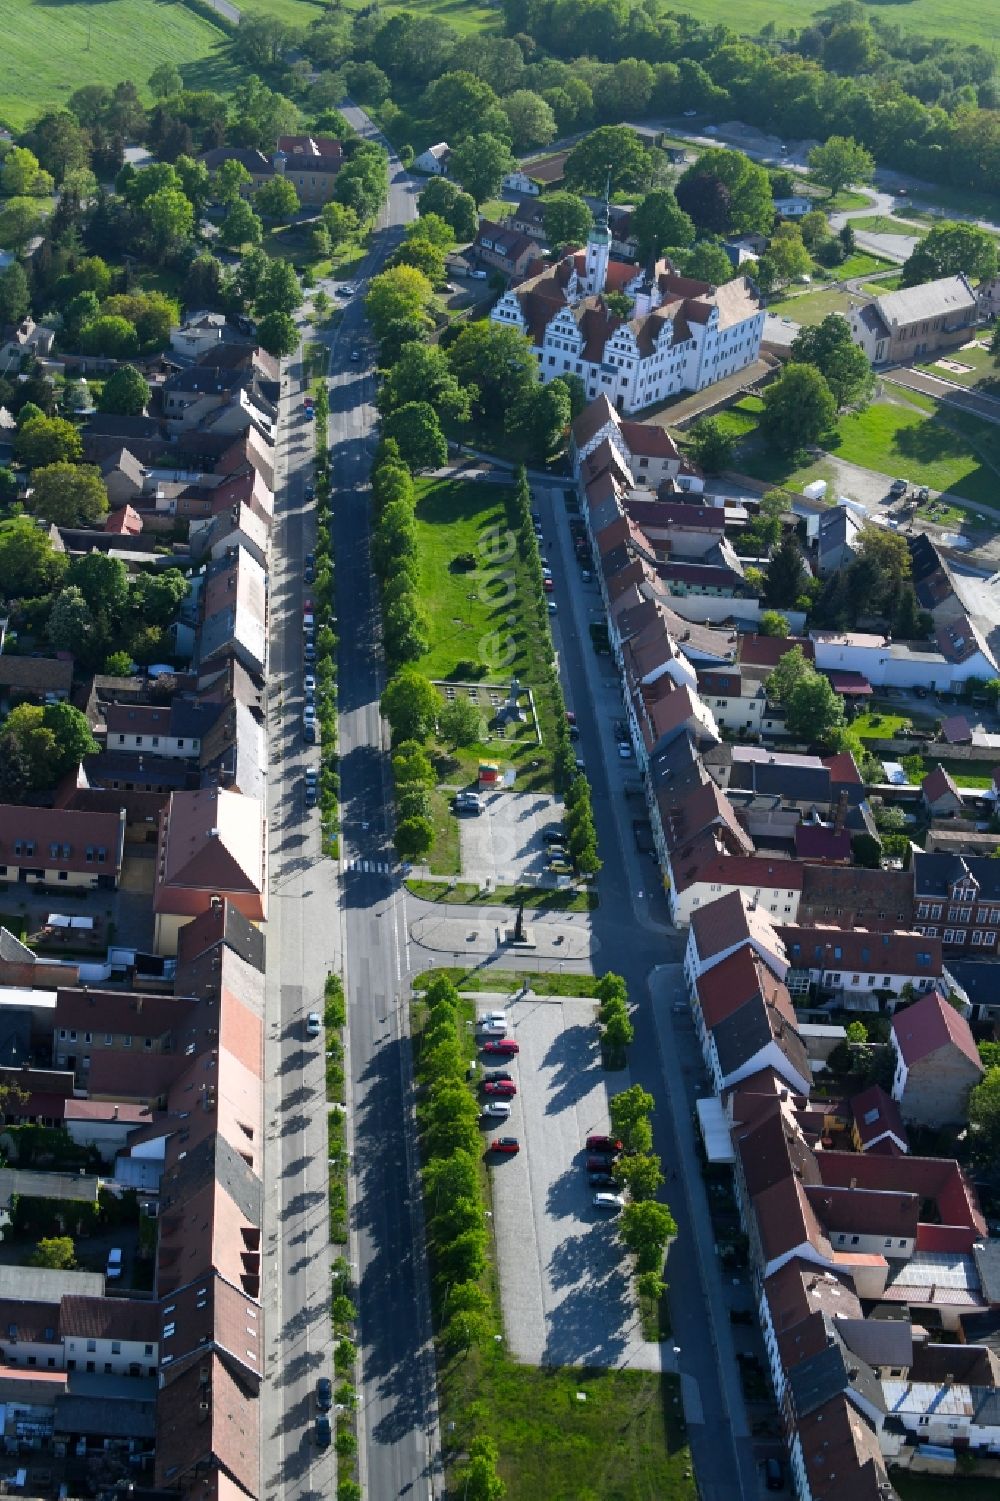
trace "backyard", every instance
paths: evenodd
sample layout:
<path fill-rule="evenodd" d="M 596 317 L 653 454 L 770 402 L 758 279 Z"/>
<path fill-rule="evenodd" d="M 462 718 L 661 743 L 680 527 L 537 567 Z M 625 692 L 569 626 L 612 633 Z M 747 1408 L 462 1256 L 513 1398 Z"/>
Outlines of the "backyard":
<path fill-rule="evenodd" d="M 811 291 L 805 291 L 789 294 L 777 300 L 770 301 L 766 311 L 773 316 L 793 319 L 797 323 L 808 325 L 818 324 L 831 313 L 846 314 L 850 304 L 850 297 L 846 292 L 833 288 Z"/>

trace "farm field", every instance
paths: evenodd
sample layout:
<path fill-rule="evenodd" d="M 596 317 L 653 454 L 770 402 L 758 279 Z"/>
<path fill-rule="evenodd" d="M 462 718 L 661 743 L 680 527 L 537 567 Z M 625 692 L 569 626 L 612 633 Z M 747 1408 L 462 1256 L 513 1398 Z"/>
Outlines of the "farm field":
<path fill-rule="evenodd" d="M 43 110 L 63 106 L 71 93 L 85 83 L 113 84 L 130 78 L 147 98 L 146 79 L 161 62 L 177 63 L 190 86 L 229 90 L 234 78 L 224 51 L 225 33 L 176 0 L 77 0 L 72 4 L 47 4 L 34 0 L 0 0 L 0 23 L 4 36 L 4 59 L 0 66 L 0 117 L 13 128 L 21 128 Z"/>

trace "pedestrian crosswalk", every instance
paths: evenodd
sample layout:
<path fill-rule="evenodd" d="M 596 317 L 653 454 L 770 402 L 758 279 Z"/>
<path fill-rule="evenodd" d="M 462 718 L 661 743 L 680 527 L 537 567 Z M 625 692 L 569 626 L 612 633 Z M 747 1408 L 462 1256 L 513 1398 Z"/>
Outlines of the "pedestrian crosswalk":
<path fill-rule="evenodd" d="M 390 874 L 393 868 L 391 862 L 366 860 L 357 858 L 343 862 L 342 868 L 345 872 L 349 871 L 380 874 Z"/>

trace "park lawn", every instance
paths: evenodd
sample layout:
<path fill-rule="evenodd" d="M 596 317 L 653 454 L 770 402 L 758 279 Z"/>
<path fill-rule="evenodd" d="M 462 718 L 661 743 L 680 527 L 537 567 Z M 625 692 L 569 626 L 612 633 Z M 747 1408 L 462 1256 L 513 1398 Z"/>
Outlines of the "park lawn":
<path fill-rule="evenodd" d="M 888 292 L 898 290 L 902 284 L 902 273 L 897 273 L 880 278 L 876 281 L 862 283 L 860 290 L 865 293 L 875 297 L 883 295 Z"/>
<path fill-rule="evenodd" d="M 848 222 L 853 230 L 877 234 L 885 234 L 904 235 L 908 233 L 923 235 L 926 231 L 926 226 L 916 223 L 911 223 L 894 215 L 874 214 L 850 219 Z"/>
<path fill-rule="evenodd" d="M 822 202 L 816 205 L 828 213 L 843 212 L 867 208 L 871 201 L 866 194 L 846 188 L 835 195 L 830 195 L 825 187 L 815 183 L 807 178 L 804 182 L 807 191 L 811 190 L 816 195 L 822 197 Z"/>
<path fill-rule="evenodd" d="M 427 867 L 436 875 L 448 876 L 457 875 L 460 870 L 460 839 L 458 821 L 451 807 L 451 792 L 435 785 L 430 794 L 431 807 L 430 816 L 434 831 L 434 838 L 426 859 Z"/>
<path fill-rule="evenodd" d="M 444 1453 L 466 1451 L 471 1439 L 482 1432 L 493 1438 L 499 1448 L 499 1472 L 507 1486 L 507 1501 L 578 1501 L 582 1497 L 600 1497 L 602 1501 L 638 1501 L 655 1496 L 660 1501 L 693 1501 L 697 1495 L 681 1412 L 679 1379 L 644 1372 L 563 1368 L 533 1368 L 516 1365 L 499 1348 L 473 1352 L 438 1366 Z"/>
<path fill-rule="evenodd" d="M 818 324 L 831 313 L 846 314 L 850 306 L 850 298 L 847 293 L 834 288 L 788 294 L 777 301 L 768 303 L 767 312 L 775 316 L 793 319 L 797 323 L 809 325 Z"/>
<path fill-rule="evenodd" d="M 993 508 L 1000 483 L 1000 429 L 967 413 L 947 409 L 926 395 L 905 390 L 898 401 L 877 400 L 865 410 L 841 417 L 838 434 L 829 447 L 830 456 L 885 475 L 904 474 L 911 484 L 948 492 L 975 507 Z M 765 482 L 797 488 L 817 476 L 823 477 L 822 460 L 805 462 L 768 452 L 752 430 L 762 405 L 759 397 L 748 397 L 719 415 L 725 428 L 743 438 L 734 463 L 738 469 Z"/>
<path fill-rule="evenodd" d="M 416 481 L 416 513 L 420 601 L 428 617 L 430 648 L 416 665 L 429 677 L 438 681 L 453 677 L 460 662 L 486 666 L 476 681 L 505 688 L 516 675 L 525 689 L 539 687 L 552 649 L 549 630 L 540 628 L 539 602 L 534 581 L 519 546 L 512 490 L 491 484 L 425 479 Z M 443 760 L 440 779 L 459 786 L 474 779 L 478 760 L 484 754 L 516 770 L 518 790 L 551 789 L 555 723 L 547 695 L 536 693 L 535 702 L 542 742 L 540 746 L 531 721 L 514 727 L 510 738 L 499 735 L 480 746 L 464 748 Z M 453 562 L 461 554 L 473 554 L 478 566 L 472 571 L 454 571 Z"/>
<path fill-rule="evenodd" d="M 70 4 L 45 4 L 30 0 L 3 0 L 5 62 L 0 72 L 0 113 L 16 131 L 45 110 L 63 107 L 74 90 L 87 82 L 111 85 L 130 78 L 148 101 L 147 78 L 159 64 L 170 61 L 179 67 L 189 87 L 216 88 L 225 93 L 238 81 L 226 55 L 227 34 L 177 0 L 77 0 Z"/>
<path fill-rule="evenodd" d="M 894 263 L 884 258 L 862 250 L 856 250 L 846 257 L 840 265 L 826 270 L 826 274 L 835 280 L 841 282 L 863 276 L 871 275 L 882 270 L 890 270 Z"/>
<path fill-rule="evenodd" d="M 553 972 L 524 972 L 499 969 L 488 966 L 467 970 L 456 967 L 444 967 L 426 971 L 413 980 L 413 989 L 418 992 L 425 991 L 435 977 L 444 976 L 462 992 L 475 992 L 512 993 L 527 984 L 535 994 L 546 996 L 596 997 L 598 977 L 592 974 Z"/>
<path fill-rule="evenodd" d="M 918 367 L 933 376 L 968 387 L 995 386 L 1000 380 L 1000 372 L 994 359 L 987 348 L 980 347 L 976 341 L 970 341 L 970 346 L 950 351 L 941 358 L 972 367 L 966 372 L 956 372 L 945 368 L 936 361 L 924 363 Z"/>

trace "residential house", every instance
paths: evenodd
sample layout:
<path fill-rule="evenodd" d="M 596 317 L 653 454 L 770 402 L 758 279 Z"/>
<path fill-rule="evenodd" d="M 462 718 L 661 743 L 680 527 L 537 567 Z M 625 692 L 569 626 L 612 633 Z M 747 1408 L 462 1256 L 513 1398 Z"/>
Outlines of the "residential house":
<path fill-rule="evenodd" d="M 871 1010 L 874 1004 L 884 1003 L 891 1009 L 906 986 L 919 993 L 933 989 L 942 976 L 943 966 L 940 940 L 911 932 L 889 931 L 877 932 L 858 927 L 780 925 L 777 930 L 787 952 L 790 968 L 787 983 L 793 996 L 806 996 L 811 985 L 836 996 L 847 1009 Z"/>
<path fill-rule="evenodd" d="M 502 190 L 506 193 L 512 193 L 527 196 L 538 196 L 544 188 L 552 187 L 562 182 L 565 175 L 565 163 L 569 154 L 568 150 L 554 153 L 523 163 L 513 171 L 505 176 L 502 182 Z"/>
<path fill-rule="evenodd" d="M 231 508 L 217 512 L 212 517 L 192 522 L 189 529 L 189 542 L 193 558 L 197 563 L 208 557 L 217 560 L 239 548 L 243 549 L 263 568 L 267 568 L 270 542 L 270 528 L 268 522 L 248 504 L 238 500 Z"/>
<path fill-rule="evenodd" d="M 124 539 L 130 539 L 137 538 L 142 533 L 144 523 L 141 515 L 127 502 L 126 505 L 109 513 L 104 522 L 104 531 Z"/>
<path fill-rule="evenodd" d="M 734 890 L 701 907 L 692 915 L 685 951 L 684 970 L 689 989 L 693 991 L 699 977 L 742 948 L 748 945 L 778 979 L 783 980 L 789 970 L 783 943 L 771 918 L 761 906 Z"/>
<path fill-rule="evenodd" d="M 65 701 L 69 697 L 73 678 L 73 658 L 67 653 L 53 657 L 18 656 L 0 652 L 0 700 L 8 705 L 24 701 L 45 704 Z"/>
<path fill-rule="evenodd" d="M 944 948 L 964 953 L 979 950 L 991 958 L 996 953 L 1000 920 L 1000 862 L 988 857 L 915 852 L 911 864 L 912 886 L 916 929 L 928 936 L 941 937 Z"/>
<path fill-rule="evenodd" d="M 817 200 L 807 195 L 792 195 L 774 198 L 774 208 L 777 215 L 782 219 L 791 220 L 799 219 L 815 209 Z"/>
<path fill-rule="evenodd" d="M 609 442 L 627 474 L 629 486 L 647 485 L 656 491 L 665 484 L 687 491 L 700 492 L 704 482 L 699 472 L 683 458 L 664 426 L 623 419 L 606 395 L 601 394 L 585 407 L 571 428 L 569 452 L 574 474 L 580 479 L 585 461 L 598 451 L 604 442 Z M 721 527 L 714 521 L 710 529 L 711 545 L 717 544 L 724 534 L 724 519 Z M 678 514 L 676 519 L 679 526 L 685 519 Z"/>
<path fill-rule="evenodd" d="M 806 866 L 795 860 L 760 854 L 729 854 L 719 838 L 702 836 L 691 845 L 679 850 L 671 857 L 669 898 L 672 920 L 679 926 L 687 925 L 699 907 L 712 903 L 721 895 L 734 892 L 757 904 L 776 922 L 794 923 L 798 915 Z"/>
<path fill-rule="evenodd" d="M 218 706 L 200 704 L 178 695 L 167 705 L 109 704 L 105 710 L 106 748 L 125 752 L 152 751 L 156 757 L 198 760 L 202 739 L 218 715 Z"/>
<path fill-rule="evenodd" d="M 531 339 L 543 383 L 570 372 L 581 376 L 589 401 L 604 393 L 618 410 L 629 414 L 685 390 L 698 391 L 753 364 L 758 358 L 765 316 L 750 282 L 741 277 L 718 287 L 679 276 L 669 261 L 661 260 L 649 274 L 638 263 L 610 261 L 611 231 L 605 215 L 598 217 L 585 247 L 509 289 L 492 309 L 491 318 L 504 326 L 516 327 Z M 605 293 L 619 291 L 631 299 L 631 317 L 624 318 L 608 309 Z"/>
<path fill-rule="evenodd" d="M 820 575 L 825 577 L 842 570 L 858 555 L 860 538 L 863 531 L 864 521 L 851 506 L 837 505 L 822 512 L 819 518 L 817 548 L 817 564 Z"/>
<path fill-rule="evenodd" d="M 139 501 L 144 494 L 147 472 L 137 458 L 124 446 L 115 453 L 108 454 L 99 465 L 101 477 L 107 491 L 110 505 L 114 510 Z"/>
<path fill-rule="evenodd" d="M 60 1300 L 57 1336 L 62 1344 L 66 1370 L 119 1376 L 152 1377 L 157 1372 L 160 1314 L 157 1304 L 136 1299 L 66 1295 Z"/>
<path fill-rule="evenodd" d="M 545 208 L 542 202 L 530 196 L 523 196 L 518 200 L 507 220 L 510 227 L 520 233 L 528 236 L 537 242 L 539 249 L 543 248 L 546 242 L 545 225 Z"/>
<path fill-rule="evenodd" d="M 823 926 L 852 930 L 856 928 L 878 933 L 899 931 L 922 932 L 914 922 L 913 880 L 910 872 L 866 868 L 858 866 L 845 867 L 829 864 L 808 864 L 803 867 L 802 891 L 797 922 L 802 927 Z"/>
<path fill-rule="evenodd" d="M 938 626 L 932 641 L 898 642 L 886 636 L 857 632 L 811 631 L 816 655 L 816 665 L 822 672 L 846 671 L 860 674 L 871 686 L 924 687 L 938 691 L 948 691 L 972 678 L 990 679 L 1000 672 L 979 629 L 967 615 Z"/>
<path fill-rule="evenodd" d="M 800 649 L 807 662 L 815 663 L 815 646 L 809 637 L 791 635 L 785 638 L 766 636 L 754 633 L 747 633 L 740 636 L 739 641 L 738 659 L 741 667 L 757 669 L 770 673 L 786 653 L 796 647 Z"/>
<path fill-rule="evenodd" d="M 948 817 L 961 816 L 964 806 L 960 792 L 951 774 L 939 762 L 924 778 L 921 784 L 921 796 L 924 807 L 932 817 Z"/>
<path fill-rule="evenodd" d="M 219 657 L 233 656 L 252 674 L 261 678 L 265 675 L 267 656 L 267 572 L 246 549 L 241 546 L 207 566 L 201 598 L 202 621 L 198 635 L 198 659 L 201 667 Z"/>
<path fill-rule="evenodd" d="M 534 239 L 507 225 L 481 218 L 471 250 L 480 261 L 510 277 L 521 277 L 538 257 L 538 245 Z"/>
<path fill-rule="evenodd" d="M 410 169 L 427 175 L 446 175 L 451 152 L 450 148 L 446 142 L 441 142 L 431 146 L 414 158 Z"/>
<path fill-rule="evenodd" d="M 294 186 L 301 202 L 305 204 L 325 203 L 332 197 L 337 177 L 343 161 L 343 150 L 340 142 L 329 138 L 300 135 L 278 136 L 276 151 L 269 158 L 257 149 L 229 146 L 214 147 L 199 158 L 212 174 L 225 160 L 237 160 L 249 173 L 252 181 L 241 190 L 248 199 L 258 189 L 277 175 L 285 176 Z"/>
<path fill-rule="evenodd" d="M 225 314 L 201 309 L 189 314 L 178 327 L 172 329 L 170 335 L 170 350 L 185 360 L 196 362 L 208 353 L 215 354 L 226 337 L 227 319 Z"/>
<path fill-rule="evenodd" d="M 710 709 L 719 727 L 743 738 L 766 735 L 770 738 L 786 734 L 784 710 L 781 706 L 768 701 L 766 683 L 770 671 L 735 664 L 725 670 L 703 669 L 698 672 L 698 691 Z"/>
<path fill-rule="evenodd" d="M 26 363 L 33 359 L 44 358 L 50 354 L 55 340 L 55 330 L 44 325 L 36 324 L 30 315 L 26 315 L 18 325 L 6 325 L 0 332 L 0 369 L 6 377 L 16 376 L 22 367 L 22 362 Z"/>
<path fill-rule="evenodd" d="M 853 340 L 865 352 L 872 364 L 907 363 L 955 348 L 970 337 L 969 330 L 975 327 L 979 314 L 977 297 L 967 277 L 960 274 L 881 295 L 850 309 L 849 318 Z"/>
<path fill-rule="evenodd" d="M 232 791 L 208 788 L 199 791 L 173 793 L 161 820 L 153 905 L 156 916 L 156 952 L 170 955 L 176 951 L 179 928 L 210 908 L 215 898 L 228 898 L 252 923 L 265 921 L 267 913 L 267 840 L 263 806 L 259 802 Z"/>
<path fill-rule="evenodd" d="M 849 1100 L 852 1119 L 851 1136 L 855 1150 L 859 1152 L 875 1151 L 891 1154 L 901 1154 L 909 1152 L 909 1142 L 898 1105 L 879 1085 L 873 1084 Z"/>
<path fill-rule="evenodd" d="M 111 890 L 118 886 L 123 861 L 125 820 L 124 810 L 97 813 L 3 804 L 0 808 L 0 880 L 27 885 Z"/>
<path fill-rule="evenodd" d="M 967 1122 L 969 1092 L 981 1081 L 984 1071 L 968 1022 L 936 989 L 893 1017 L 891 1039 L 896 1061 L 892 1092 L 907 1123 L 934 1127 Z"/>

